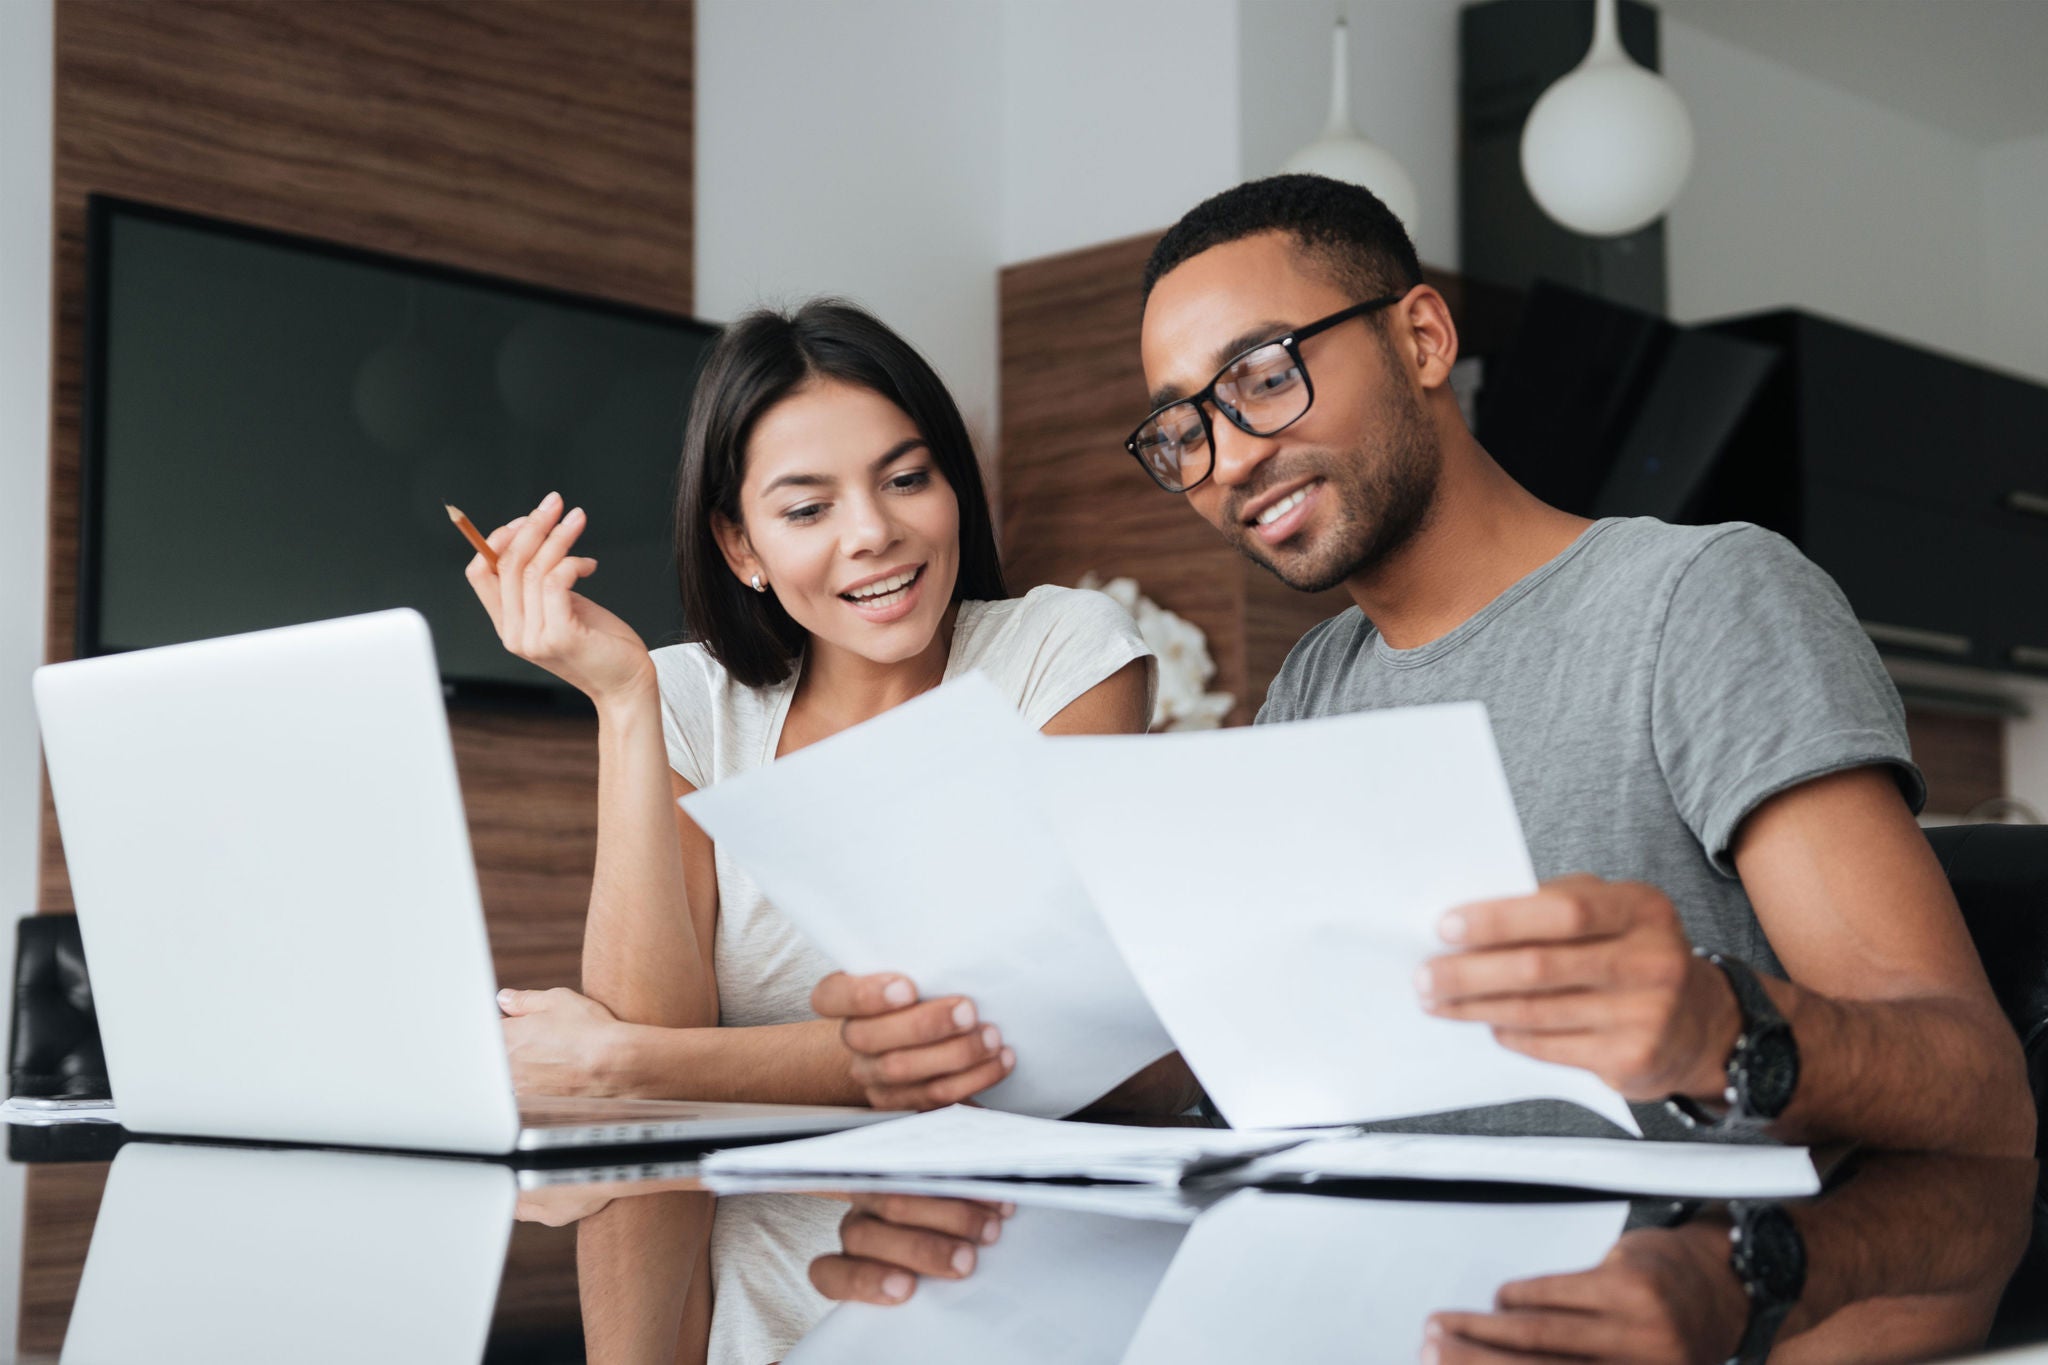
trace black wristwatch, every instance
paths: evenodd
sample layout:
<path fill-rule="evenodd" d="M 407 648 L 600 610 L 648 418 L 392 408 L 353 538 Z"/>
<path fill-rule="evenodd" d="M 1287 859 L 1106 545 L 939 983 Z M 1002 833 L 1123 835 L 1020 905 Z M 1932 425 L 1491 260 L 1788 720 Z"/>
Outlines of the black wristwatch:
<path fill-rule="evenodd" d="M 1759 1131 L 1785 1112 L 1793 1097 L 1799 1077 L 1799 1053 L 1790 1027 L 1749 967 L 1737 959 L 1695 948 L 1695 953 L 1721 970 L 1733 990 L 1741 1015 L 1741 1029 L 1726 1064 L 1725 1114 L 1715 1115 L 1686 1095 L 1671 1096 L 1666 1107 L 1691 1129 L 1704 1132 L 1743 1133 Z"/>
<path fill-rule="evenodd" d="M 1761 1365 L 1766 1361 L 1780 1327 L 1803 1292 L 1807 1271 L 1805 1247 L 1795 1224 L 1780 1204 L 1731 1201 L 1727 1208 L 1732 1219 L 1730 1264 L 1749 1301 L 1749 1313 L 1743 1336 L 1725 1365 Z"/>

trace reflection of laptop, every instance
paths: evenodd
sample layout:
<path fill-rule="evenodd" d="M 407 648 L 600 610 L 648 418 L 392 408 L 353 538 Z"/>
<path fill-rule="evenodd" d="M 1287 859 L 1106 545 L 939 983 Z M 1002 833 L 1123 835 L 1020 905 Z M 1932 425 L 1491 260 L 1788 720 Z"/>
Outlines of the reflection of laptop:
<path fill-rule="evenodd" d="M 63 1345 L 63 1365 L 148 1361 L 160 1365 L 289 1360 L 298 1365 L 440 1365 L 483 1358 L 517 1199 L 512 1172 L 489 1164 L 329 1151 L 267 1151 L 131 1142 L 114 1158 Z"/>
<path fill-rule="evenodd" d="M 400 610 L 42 667 L 34 678 L 45 752 L 88 961 L 112 1088 L 124 1125 L 141 1132 L 498 1154 L 577 1145 L 725 1140 L 828 1131 L 888 1116 L 853 1108 L 547 1098 L 523 1127 L 503 1046 L 491 960 L 431 639 L 421 616 Z"/>

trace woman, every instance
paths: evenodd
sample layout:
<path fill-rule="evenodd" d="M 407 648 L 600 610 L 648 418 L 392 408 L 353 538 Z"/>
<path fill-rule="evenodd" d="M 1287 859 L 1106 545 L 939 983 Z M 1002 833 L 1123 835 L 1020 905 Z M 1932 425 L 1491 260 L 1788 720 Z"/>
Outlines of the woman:
<path fill-rule="evenodd" d="M 600 763 L 598 849 L 585 938 L 582 993 L 504 992 L 508 1046 L 521 1092 L 850 1104 L 888 1096 L 874 1076 L 856 1076 L 837 1024 L 811 1013 L 810 991 L 833 968 L 674 803 L 678 797 L 826 738 L 974 668 L 982 671 L 1046 733 L 1142 732 L 1150 715 L 1154 662 L 1127 615 L 1102 595 L 1048 587 L 1007 599 L 978 466 L 960 415 L 936 374 L 910 346 L 861 309 L 820 300 L 788 314 L 759 311 L 731 325 L 714 348 L 697 387 L 681 462 L 676 524 L 676 567 L 692 642 L 650 652 L 624 622 L 574 590 L 598 566 L 571 552 L 586 523 L 556 495 L 489 537 L 498 566 L 474 558 L 466 572 L 508 649 L 578 686 L 598 710 Z M 769 1291 L 721 1298 L 713 1358 L 770 1359 L 824 1309 L 804 1280 L 809 1259 L 834 1245 L 840 1208 L 825 1201 L 763 1196 L 762 1209 L 796 1228 Z M 927 1103 L 966 1097 L 1006 1075 L 1016 1060 L 992 1024 L 973 1021 L 931 1063 L 947 1090 L 923 1089 Z M 876 831 L 898 857 L 916 831 Z M 731 1219 L 722 1213 L 713 1237 L 714 1268 Z"/>

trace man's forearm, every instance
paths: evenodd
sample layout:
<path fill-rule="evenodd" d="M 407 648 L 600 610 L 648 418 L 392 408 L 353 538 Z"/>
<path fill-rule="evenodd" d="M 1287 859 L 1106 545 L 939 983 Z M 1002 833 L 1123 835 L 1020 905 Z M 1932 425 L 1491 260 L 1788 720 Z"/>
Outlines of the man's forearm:
<path fill-rule="evenodd" d="M 848 1054 L 834 1021 L 816 1020 L 787 1024 L 749 1027 L 665 1028 L 648 1025 L 628 1025 L 621 1057 L 620 1093 L 651 1097 L 741 1102 L 866 1105 L 864 1091 L 851 1077 Z"/>
<path fill-rule="evenodd" d="M 1831 999 L 1774 979 L 1765 985 L 1791 1026 L 1800 1054 L 1800 1077 L 1792 1103 L 1773 1131 L 1784 1141 L 1812 1144 L 1848 1140 L 1891 1149 L 2031 1157 L 2034 1149 L 2034 1112 L 2019 1039 L 2001 1016 L 1946 998 L 1844 1001 Z"/>

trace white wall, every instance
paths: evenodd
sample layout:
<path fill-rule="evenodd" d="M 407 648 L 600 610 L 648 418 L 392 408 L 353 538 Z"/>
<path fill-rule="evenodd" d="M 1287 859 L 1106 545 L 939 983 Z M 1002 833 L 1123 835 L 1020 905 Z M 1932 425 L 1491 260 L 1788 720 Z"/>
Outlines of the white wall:
<path fill-rule="evenodd" d="M 2048 251 L 2044 251 L 2044 224 L 2048 224 L 2048 136 L 2010 142 L 1987 150 L 1980 158 L 1985 230 L 1983 264 L 1985 312 L 1985 351 L 1996 363 L 2048 383 Z"/>
<path fill-rule="evenodd" d="M 846 295 L 866 305 L 918 347 L 944 376 L 985 454 L 996 419 L 996 265 L 1001 241 L 998 80 L 1002 12 L 997 4 L 935 0 L 702 0 L 697 9 L 696 312 L 723 321 L 759 302 L 795 301 L 819 292 Z"/>
<path fill-rule="evenodd" d="M 1680 321 L 1793 305 L 1974 359 L 1986 359 L 1982 194 L 1977 147 L 1667 17 L 1662 27 L 1664 71 L 1693 114 L 1697 150 L 1693 174 L 1669 216 L 1667 244 L 1672 315 Z"/>
<path fill-rule="evenodd" d="M 1238 0 L 1003 0 L 1001 86 L 1002 264 L 1014 263 L 1164 228 L 1197 202 L 1239 180 Z"/>
<path fill-rule="evenodd" d="M 30 694 L 30 672 L 42 661 L 51 383 L 53 15 L 52 0 L 12 0 L 0 6 L 0 585 L 0 739 L 0 956 L 12 981 L 13 919 L 34 910 L 40 790 L 39 747 Z M 19 1284 L 24 1168 L 0 1162 L 0 1287 Z M 16 1340 L 18 1295 L 0 1292 L 0 1353 Z"/>
<path fill-rule="evenodd" d="M 1458 266 L 1457 176 L 1459 0 L 1239 0 L 1238 17 L 1243 179 L 1276 174 L 1287 157 L 1320 135 L 1329 110 L 1332 29 L 1340 7 L 1347 21 L 1350 109 L 1357 130 L 1395 155 L 1417 184 L 1420 222 L 1409 227 L 1423 262 L 1453 270 Z"/>

